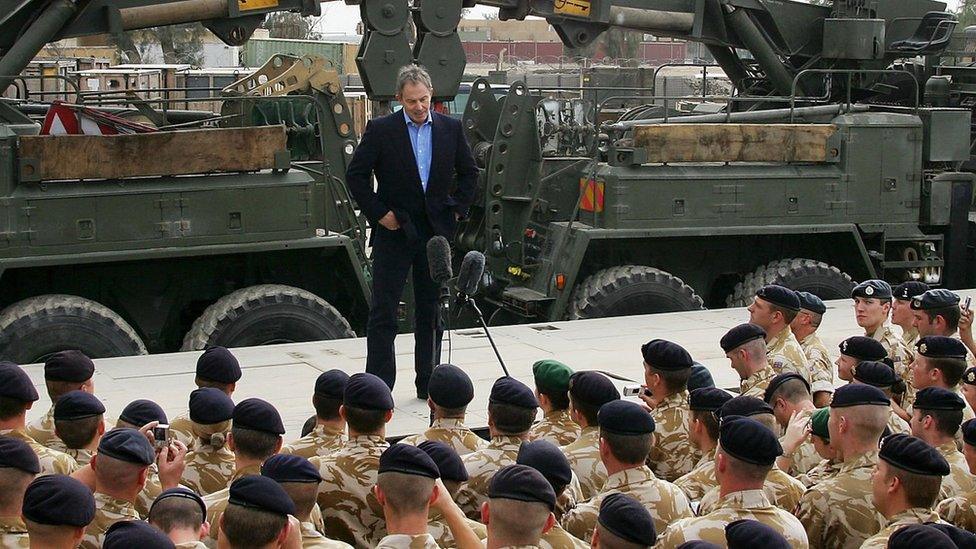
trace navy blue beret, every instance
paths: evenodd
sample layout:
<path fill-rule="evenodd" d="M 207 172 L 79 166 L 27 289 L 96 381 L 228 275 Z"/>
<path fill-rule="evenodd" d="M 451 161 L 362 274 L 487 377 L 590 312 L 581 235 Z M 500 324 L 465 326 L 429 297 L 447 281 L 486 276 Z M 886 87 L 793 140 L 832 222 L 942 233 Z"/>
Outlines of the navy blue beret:
<path fill-rule="evenodd" d="M 764 329 L 757 325 L 749 323 L 745 323 L 734 327 L 727 332 L 720 340 L 720 345 L 724 352 L 728 353 L 733 350 L 746 343 L 758 339 L 765 339 L 767 334 Z"/>
<path fill-rule="evenodd" d="M 92 360 L 80 351 L 75 350 L 59 351 L 52 355 L 44 363 L 44 374 L 45 380 L 81 383 L 91 379 L 94 373 L 95 366 Z"/>
<path fill-rule="evenodd" d="M 496 380 L 491 389 L 489 399 L 489 403 L 502 403 L 524 408 L 534 408 L 538 407 L 538 402 L 532 389 L 523 383 L 514 378 L 508 376 L 504 376 Z"/>
<path fill-rule="evenodd" d="M 936 523 L 932 522 L 924 523 L 936 529 L 943 533 L 953 541 L 957 548 L 962 549 L 966 548 L 969 549 L 976 548 L 976 534 L 973 533 L 951 524 Z"/>
<path fill-rule="evenodd" d="M 294 515 L 296 511 L 293 501 L 281 486 L 271 478 L 259 475 L 247 475 L 237 479 L 230 485 L 228 503 L 281 515 Z"/>
<path fill-rule="evenodd" d="M 194 491 L 184 486 L 179 486 L 162 491 L 156 498 L 151 505 L 149 515 L 152 516 L 152 509 L 157 504 L 167 499 L 174 499 L 178 498 L 193 502 L 198 506 L 201 512 L 201 521 L 206 521 L 207 513 L 206 505 L 201 496 Z"/>
<path fill-rule="evenodd" d="M 939 451 L 921 439 L 905 434 L 893 434 L 883 439 L 880 451 L 878 456 L 891 465 L 914 474 L 933 476 L 947 476 L 950 472 L 949 464 Z"/>
<path fill-rule="evenodd" d="M 437 405 L 445 408 L 454 409 L 465 407 L 474 399 L 474 388 L 471 379 L 461 368 L 450 364 L 442 364 L 435 367 L 432 372 L 428 384 L 428 394 L 431 400 Z"/>
<path fill-rule="evenodd" d="M 914 310 L 927 310 L 944 308 L 958 306 L 960 299 L 957 294 L 949 290 L 940 288 L 931 289 L 912 299 L 910 307 Z"/>
<path fill-rule="evenodd" d="M 728 523 L 725 528 L 726 540 L 729 549 L 751 549 L 757 547 L 765 549 L 793 549 L 783 535 L 771 527 L 756 520 L 741 519 Z"/>
<path fill-rule="evenodd" d="M 0 362 L 0 397 L 5 397 L 20 401 L 29 402 L 34 402 L 40 398 L 34 386 L 26 372 L 16 364 L 9 362 Z"/>
<path fill-rule="evenodd" d="M 233 413 L 233 427 L 249 429 L 279 435 L 285 434 L 280 414 L 274 406 L 266 401 L 256 398 L 250 398 L 242 401 L 235 406 Z"/>
<path fill-rule="evenodd" d="M 701 540 L 690 540 L 678 545 L 676 549 L 724 549 L 722 546 L 709 542 Z"/>
<path fill-rule="evenodd" d="M 928 358 L 946 358 L 965 359 L 967 356 L 967 349 L 963 343 L 958 339 L 944 336 L 927 336 L 920 338 L 916 344 L 916 348 L 918 353 Z"/>
<path fill-rule="evenodd" d="M 958 549 L 954 541 L 946 534 L 940 530 L 928 524 L 911 524 L 897 530 L 889 536 L 887 549 Z"/>
<path fill-rule="evenodd" d="M 864 336 L 852 336 L 842 341 L 839 345 L 839 349 L 842 354 L 861 360 L 868 360 L 879 361 L 883 359 L 887 356 L 887 352 L 882 344 L 878 341 L 870 337 Z"/>
<path fill-rule="evenodd" d="M 145 425 L 157 420 L 160 424 L 168 424 L 167 416 L 161 407 L 153 401 L 144 399 L 139 399 L 132 402 L 125 407 L 119 417 L 119 420 L 140 428 Z"/>
<path fill-rule="evenodd" d="M 887 388 L 897 383 L 901 378 L 890 365 L 885 362 L 879 361 L 862 361 L 852 367 L 851 373 L 854 379 L 860 382 L 880 388 Z"/>
<path fill-rule="evenodd" d="M 599 407 L 611 401 L 620 399 L 620 394 L 610 379 L 601 373 L 594 371 L 580 371 L 571 375 L 569 392 L 573 399 L 580 402 Z"/>
<path fill-rule="evenodd" d="M 469 477 L 462 459 L 455 449 L 442 442 L 429 440 L 423 442 L 418 445 L 419 448 L 428 454 L 437 466 L 442 480 L 446 481 L 463 482 L 467 481 Z"/>
<path fill-rule="evenodd" d="M 976 367 L 967 368 L 962 377 L 962 382 L 969 385 L 976 385 Z"/>
<path fill-rule="evenodd" d="M 809 292 L 801 291 L 795 293 L 800 301 L 800 308 L 817 314 L 824 314 L 826 311 L 826 307 L 823 301 L 817 296 Z"/>
<path fill-rule="evenodd" d="M 301 456 L 289 454 L 277 454 L 268 458 L 261 466 L 261 475 L 268 477 L 280 483 L 290 482 L 301 483 L 317 483 L 322 481 L 318 468 L 307 459 Z"/>
<path fill-rule="evenodd" d="M 887 282 L 877 279 L 870 279 L 857 284 L 853 289 L 851 293 L 851 298 L 874 298 L 882 300 L 890 300 L 892 296 L 892 288 Z"/>
<path fill-rule="evenodd" d="M 204 425 L 217 424 L 232 419 L 235 409 L 235 405 L 230 396 L 219 389 L 213 388 L 200 388 L 191 392 L 189 398 L 189 416 L 192 422 Z"/>
<path fill-rule="evenodd" d="M 556 495 L 550 483 L 540 472 L 533 468 L 525 465 L 513 464 L 502 468 L 496 472 L 490 481 L 487 495 L 489 499 L 508 499 L 533 503 L 544 503 L 551 511 L 555 509 Z"/>
<path fill-rule="evenodd" d="M 546 440 L 536 440 L 522 443 L 518 452 L 516 463 L 534 468 L 542 474 L 552 486 L 555 492 L 559 493 L 569 485 L 572 479 L 573 471 L 569 462 L 565 455 L 558 446 Z"/>
<path fill-rule="evenodd" d="M 915 409 L 948 411 L 962 411 L 966 406 L 964 400 L 955 392 L 935 386 L 923 388 L 916 393 L 913 405 Z"/>
<path fill-rule="evenodd" d="M 922 282 L 914 281 L 908 281 L 895 286 L 892 292 L 892 296 L 896 299 L 907 301 L 926 292 L 930 289 L 928 285 Z"/>
<path fill-rule="evenodd" d="M 806 388 L 807 392 L 810 392 L 811 386 L 804 377 L 796 373 L 789 372 L 775 375 L 765 390 L 763 399 L 768 403 L 771 399 L 774 393 L 785 383 L 794 380 L 800 380 Z"/>
<path fill-rule="evenodd" d="M 314 387 L 314 392 L 324 397 L 339 400 L 343 398 L 344 392 L 350 378 L 348 374 L 341 370 L 336 369 L 332 369 L 320 374 L 317 378 Z"/>
<path fill-rule="evenodd" d="M 714 412 L 721 408 L 721 406 L 733 398 L 733 395 L 723 389 L 712 387 L 693 389 L 689 395 L 689 406 L 690 410 L 701 411 L 709 411 Z"/>
<path fill-rule="evenodd" d="M 439 477 L 440 473 L 438 466 L 426 452 L 418 447 L 407 444 L 398 443 L 390 446 L 382 453 L 379 460 L 378 473 L 392 472 L 425 477 L 435 479 Z"/>
<path fill-rule="evenodd" d="M 62 395 L 55 404 L 53 410 L 53 418 L 56 420 L 76 420 L 100 415 L 105 413 L 105 407 L 95 395 L 81 390 L 75 390 Z"/>
<path fill-rule="evenodd" d="M 146 522 L 139 520 L 124 520 L 112 524 L 105 533 L 102 549 L 131 549 L 137 547 L 141 549 L 176 549 L 174 544 L 165 533 Z"/>
<path fill-rule="evenodd" d="M 763 414 L 774 414 L 773 408 L 763 400 L 756 397 L 744 395 L 740 395 L 730 399 L 720 407 L 716 413 L 717 417 L 722 418 L 734 416 L 748 417 Z"/>
<path fill-rule="evenodd" d="M 673 342 L 661 339 L 654 339 L 643 345 L 641 349 L 644 361 L 652 367 L 659 370 L 672 371 L 684 370 L 692 367 L 693 361 L 689 353 L 681 346 Z"/>
<path fill-rule="evenodd" d="M 147 466 L 155 462 L 155 450 L 145 435 L 136 429 L 126 428 L 117 428 L 109 431 L 100 439 L 97 454 L 103 455 L 126 462 Z"/>
<path fill-rule="evenodd" d="M 777 438 L 770 429 L 761 423 L 749 417 L 726 417 L 721 420 L 719 442 L 723 452 L 745 462 L 765 466 L 773 464 L 778 456 L 782 455 L 783 450 Z"/>
<path fill-rule="evenodd" d="M 207 349 L 203 353 L 198 359 L 196 367 L 196 373 L 197 377 L 214 382 L 226 384 L 236 383 L 242 376 L 242 372 L 239 362 L 230 351 L 223 347 L 218 346 Z"/>
<path fill-rule="evenodd" d="M 703 365 L 697 362 L 692 365 L 691 373 L 687 383 L 687 387 L 689 391 L 700 388 L 715 388 L 715 383 L 708 369 Z"/>
<path fill-rule="evenodd" d="M 356 373 L 350 377 L 343 395 L 343 405 L 368 410 L 393 410 L 394 402 L 390 388 L 377 376 L 367 373 Z"/>
<path fill-rule="evenodd" d="M 873 405 L 890 406 L 890 401 L 883 391 L 879 388 L 863 384 L 847 384 L 836 389 L 830 405 L 831 408 L 838 408 L 862 405 Z"/>
<path fill-rule="evenodd" d="M 620 435 L 628 436 L 649 434 L 655 432 L 655 422 L 650 413 L 637 403 L 618 399 L 607 403 L 600 407 L 598 414 L 598 423 L 601 430 Z"/>
<path fill-rule="evenodd" d="M 652 517 L 644 505 L 630 496 L 619 492 L 614 492 L 605 497 L 601 503 L 597 521 L 609 532 L 623 540 L 643 546 L 651 547 L 655 544 L 657 535 Z"/>
<path fill-rule="evenodd" d="M 794 291 L 788 288 L 778 285 L 772 284 L 761 287 L 756 293 L 756 296 L 772 304 L 794 311 L 798 311 L 801 305 L 798 297 Z"/>
<path fill-rule="evenodd" d="M 69 476 L 63 475 L 47 475 L 35 479 L 28 487 L 24 495 L 22 513 L 27 520 L 38 524 L 79 527 L 87 526 L 93 519 L 95 514 L 95 502 L 91 490 L 83 483 Z"/>
<path fill-rule="evenodd" d="M 19 439 L 11 437 L 0 437 L 0 468 L 14 468 L 32 474 L 37 474 L 41 471 L 38 457 L 29 444 Z"/>
<path fill-rule="evenodd" d="M 964 442 L 972 446 L 976 447 L 976 418 L 963 422 L 961 428 L 963 436 Z"/>

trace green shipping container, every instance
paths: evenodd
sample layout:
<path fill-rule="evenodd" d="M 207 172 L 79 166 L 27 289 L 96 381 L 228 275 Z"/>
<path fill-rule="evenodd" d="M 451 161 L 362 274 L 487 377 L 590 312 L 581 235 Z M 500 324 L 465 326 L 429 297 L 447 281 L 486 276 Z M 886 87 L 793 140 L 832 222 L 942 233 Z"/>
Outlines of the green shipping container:
<path fill-rule="evenodd" d="M 308 40 L 252 38 L 246 42 L 243 48 L 243 65 L 254 68 L 259 67 L 275 54 L 286 54 L 298 56 L 307 55 L 316 55 L 331 61 L 340 75 L 345 73 L 343 64 L 344 44 L 340 42 L 329 42 Z"/>

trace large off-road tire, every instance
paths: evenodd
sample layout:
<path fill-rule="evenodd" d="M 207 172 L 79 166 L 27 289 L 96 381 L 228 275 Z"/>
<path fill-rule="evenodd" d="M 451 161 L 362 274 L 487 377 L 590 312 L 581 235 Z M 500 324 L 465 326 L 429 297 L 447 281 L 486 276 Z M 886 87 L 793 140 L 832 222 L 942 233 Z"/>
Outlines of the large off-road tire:
<path fill-rule="evenodd" d="M 132 327 L 116 313 L 95 301 L 71 295 L 51 294 L 28 298 L 10 305 L 0 313 L 0 358 L 22 364 L 42 361 L 52 354 L 62 350 L 78 350 L 92 358 L 136 355 L 148 353 L 144 343 Z"/>
<path fill-rule="evenodd" d="M 233 292 L 223 297 L 206 309 L 193 324 L 183 341 L 182 350 L 200 350 L 209 346 L 240 347 L 272 344 L 337 339 L 355 337 L 355 333 L 341 313 L 325 300 L 305 290 L 290 286 L 266 284 L 248 287 Z"/>
<path fill-rule="evenodd" d="M 850 276 L 839 269 L 821 261 L 799 258 L 790 258 L 771 262 L 758 268 L 752 273 L 746 275 L 742 281 L 736 285 L 732 294 L 727 297 L 727 305 L 731 307 L 741 307 L 750 305 L 757 290 L 767 284 L 778 284 L 797 291 L 810 292 L 824 300 L 848 298 L 855 284 Z"/>
<path fill-rule="evenodd" d="M 601 270 L 586 278 L 576 289 L 571 299 L 569 310 L 569 319 L 596 318 L 703 309 L 703 299 L 679 278 L 667 272 L 647 266 L 625 265 Z"/>

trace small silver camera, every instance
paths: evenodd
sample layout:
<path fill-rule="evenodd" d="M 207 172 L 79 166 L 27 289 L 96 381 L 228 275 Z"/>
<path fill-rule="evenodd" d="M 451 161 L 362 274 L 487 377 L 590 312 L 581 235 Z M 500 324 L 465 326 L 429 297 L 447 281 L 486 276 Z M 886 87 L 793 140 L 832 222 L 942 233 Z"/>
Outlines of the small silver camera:
<path fill-rule="evenodd" d="M 639 396 L 644 388 L 640 385 L 627 385 L 623 387 L 622 396 L 626 397 Z"/>
<path fill-rule="evenodd" d="M 167 448 L 169 444 L 169 424 L 161 424 L 153 428 L 153 435 L 155 442 L 155 448 L 157 452 Z"/>

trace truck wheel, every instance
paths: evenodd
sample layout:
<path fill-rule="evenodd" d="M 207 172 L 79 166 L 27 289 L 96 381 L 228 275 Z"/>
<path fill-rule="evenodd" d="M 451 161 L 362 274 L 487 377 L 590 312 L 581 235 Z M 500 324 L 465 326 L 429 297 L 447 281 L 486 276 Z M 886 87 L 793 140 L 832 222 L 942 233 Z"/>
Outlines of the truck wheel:
<path fill-rule="evenodd" d="M 772 262 L 758 268 L 752 273 L 746 275 L 742 281 L 736 285 L 734 291 L 726 300 L 728 307 L 739 307 L 748 306 L 759 288 L 768 284 L 778 284 L 797 291 L 807 291 L 823 299 L 833 299 L 848 298 L 855 284 L 850 276 L 837 268 L 820 261 L 800 258 L 792 258 Z"/>
<path fill-rule="evenodd" d="M 325 340 L 356 337 L 346 319 L 332 305 L 310 292 L 294 287 L 282 285 L 257 285 L 235 291 L 223 297 L 209 307 L 204 312 L 193 324 L 183 341 L 182 350 L 200 350 L 208 346 L 241 347 L 283 343 Z"/>
<path fill-rule="evenodd" d="M 590 276 L 576 288 L 570 304 L 569 319 L 610 317 L 654 313 L 703 309 L 703 299 L 679 278 L 667 272 L 647 266 L 627 265 L 601 270 Z"/>
<path fill-rule="evenodd" d="M 42 361 L 52 354 L 62 350 L 78 350 L 93 358 L 98 358 L 147 354 L 146 347 L 137 333 L 124 319 L 106 307 L 96 302 L 76 296 L 52 294 L 28 298 L 10 305 L 0 313 L 0 358 L 22 364 Z"/>

